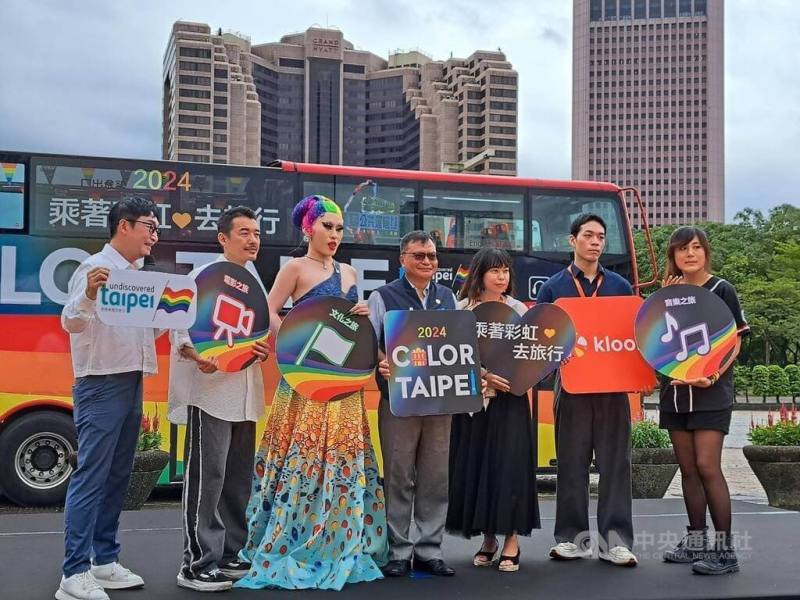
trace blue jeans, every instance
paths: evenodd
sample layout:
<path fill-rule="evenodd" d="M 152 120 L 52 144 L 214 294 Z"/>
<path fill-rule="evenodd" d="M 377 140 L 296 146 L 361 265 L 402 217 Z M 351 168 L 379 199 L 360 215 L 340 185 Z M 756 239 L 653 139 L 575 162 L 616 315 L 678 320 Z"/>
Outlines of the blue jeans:
<path fill-rule="evenodd" d="M 120 551 L 120 545 L 116 539 L 120 514 L 124 503 L 142 417 L 142 373 L 137 371 L 103 376 L 89 376 L 77 378 L 73 387 L 74 419 L 78 434 L 78 467 L 70 479 L 65 506 L 65 556 L 62 573 L 67 577 L 90 570 L 92 554 L 96 565 L 102 565 L 116 562 Z"/>

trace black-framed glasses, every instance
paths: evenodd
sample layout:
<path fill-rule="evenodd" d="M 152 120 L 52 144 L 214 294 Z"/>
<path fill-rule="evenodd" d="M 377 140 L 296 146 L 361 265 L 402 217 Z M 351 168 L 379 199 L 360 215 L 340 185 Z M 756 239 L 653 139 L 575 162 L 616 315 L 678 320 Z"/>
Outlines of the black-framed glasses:
<path fill-rule="evenodd" d="M 417 252 L 403 252 L 402 255 L 411 255 L 416 262 L 423 262 L 427 258 L 430 262 L 434 262 L 438 261 L 438 254 L 434 252 L 433 253 Z"/>
<path fill-rule="evenodd" d="M 143 221 L 132 219 L 126 218 L 125 220 L 133 224 L 139 223 L 144 225 L 148 228 L 151 235 L 158 235 L 158 225 L 155 224 L 149 221 Z"/>

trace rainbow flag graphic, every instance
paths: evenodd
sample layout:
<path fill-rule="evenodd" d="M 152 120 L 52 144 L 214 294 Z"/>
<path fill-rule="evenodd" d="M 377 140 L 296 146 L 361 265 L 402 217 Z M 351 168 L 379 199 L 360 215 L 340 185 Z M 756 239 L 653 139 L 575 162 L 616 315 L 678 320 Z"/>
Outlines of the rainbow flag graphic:
<path fill-rule="evenodd" d="M 7 182 L 10 183 L 14 177 L 17 167 L 17 163 L 2 163 L 2 169 Z"/>
<path fill-rule="evenodd" d="M 463 285 L 464 284 L 469 273 L 469 269 L 467 266 L 459 265 L 453 281 L 453 290 L 457 291 L 460 290 Z"/>
<path fill-rule="evenodd" d="M 192 300 L 194 295 L 193 291 L 189 289 L 173 290 L 169 287 L 165 287 L 156 309 L 171 313 L 179 311 L 188 312 Z"/>

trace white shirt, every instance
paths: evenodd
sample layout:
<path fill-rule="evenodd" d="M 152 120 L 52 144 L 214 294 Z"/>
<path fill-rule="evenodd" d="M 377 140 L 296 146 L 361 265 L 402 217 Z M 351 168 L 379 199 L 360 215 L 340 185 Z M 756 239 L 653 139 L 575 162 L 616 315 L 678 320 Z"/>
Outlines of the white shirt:
<path fill-rule="evenodd" d="M 101 267 L 112 269 L 140 269 L 144 263 L 141 259 L 132 264 L 108 243 L 102 251 L 87 258 L 77 269 L 69 281 L 68 298 L 61 315 L 62 327 L 69 333 L 74 376 L 78 378 L 89 375 L 103 375 L 136 371 L 142 371 L 146 376 L 157 373 L 155 342 L 157 330 L 148 328 L 107 326 L 96 317 L 96 301 L 86 297 L 87 274 L 92 268 Z"/>
<path fill-rule="evenodd" d="M 180 348 L 184 346 L 194 347 L 187 330 L 175 330 L 171 333 L 170 374 L 168 404 L 168 419 L 175 424 L 186 424 L 188 415 L 187 406 L 195 406 L 216 418 L 230 422 L 257 421 L 265 414 L 265 396 L 261 364 L 258 360 L 245 369 L 237 372 L 228 372 L 218 371 L 208 374 L 202 372 L 195 361 L 181 356 Z M 189 276 L 195 278 L 204 267 L 200 267 L 190 272 Z M 215 262 L 224 261 L 225 257 L 221 255 Z M 260 279 L 256 278 L 263 289 Z"/>

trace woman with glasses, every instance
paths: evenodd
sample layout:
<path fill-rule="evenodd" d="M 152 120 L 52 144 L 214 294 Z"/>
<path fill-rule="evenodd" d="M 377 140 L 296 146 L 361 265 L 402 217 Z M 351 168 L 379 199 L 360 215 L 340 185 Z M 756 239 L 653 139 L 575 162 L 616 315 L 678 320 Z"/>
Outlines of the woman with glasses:
<path fill-rule="evenodd" d="M 511 393 L 509 381 L 493 373 L 486 373 L 485 378 L 488 384 L 487 403 L 483 410 L 473 414 L 453 415 L 450 447 L 449 502 L 446 525 L 448 531 L 468 538 L 483 534 L 483 542 L 472 562 L 477 567 L 490 567 L 497 563 L 500 572 L 518 571 L 520 554 L 517 535 L 527 535 L 540 526 L 535 474 L 535 449 L 529 400 L 527 394 L 518 396 Z M 512 259 L 503 249 L 483 248 L 473 258 L 468 276 L 460 292 L 459 308 L 472 310 L 483 302 L 503 302 L 523 316 L 528 308 L 513 297 Z M 496 535 L 504 535 L 502 550 Z"/>
<path fill-rule="evenodd" d="M 282 378 L 274 398 L 262 440 L 256 455 L 252 494 L 248 507 L 248 537 L 241 557 L 252 565 L 247 575 L 235 586 L 256 589 L 270 587 L 289 589 L 341 589 L 346 584 L 383 578 L 378 565 L 384 563 L 387 544 L 383 489 L 378 481 L 378 472 L 363 399 L 363 390 L 334 402 L 316 402 L 299 395 Z M 334 258 L 344 232 L 341 209 L 331 200 L 322 196 L 309 196 L 296 205 L 292 216 L 295 226 L 302 231 L 308 246 L 306 254 L 290 261 L 280 270 L 269 294 L 270 323 L 280 327 L 278 311 L 290 296 L 296 305 L 307 299 L 322 296 L 336 296 L 357 302 L 357 274 L 351 266 L 338 263 Z M 361 316 L 370 314 L 365 303 L 357 303 L 352 312 Z"/>

